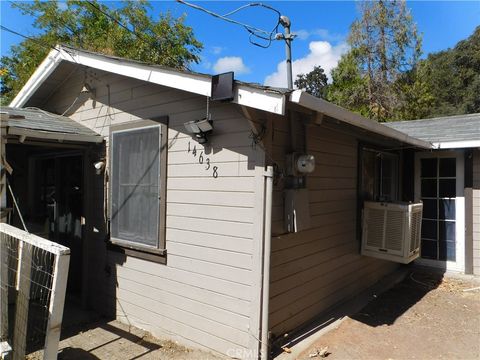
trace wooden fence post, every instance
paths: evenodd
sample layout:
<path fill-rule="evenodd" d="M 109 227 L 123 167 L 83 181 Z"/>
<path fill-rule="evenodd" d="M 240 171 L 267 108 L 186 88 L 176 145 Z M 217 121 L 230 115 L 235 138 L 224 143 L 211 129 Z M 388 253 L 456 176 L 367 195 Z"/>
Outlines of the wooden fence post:
<path fill-rule="evenodd" d="M 49 308 L 49 315 L 46 333 L 46 338 L 44 352 L 44 360 L 52 360 L 57 359 L 58 348 L 60 339 L 61 327 L 64 307 L 64 303 L 67 283 L 70 257 L 70 254 L 58 254 L 55 258 L 52 286 Z"/>
<path fill-rule="evenodd" d="M 32 250 L 33 246 L 27 243 L 19 242 L 22 245 L 19 257 L 19 263 L 17 276 L 18 286 L 17 298 L 15 310 L 15 322 L 13 338 L 13 360 L 25 360 L 28 321 L 28 317 L 30 294 L 31 277 L 32 255 Z"/>
<path fill-rule="evenodd" d="M 0 242 L 0 342 L 7 341 L 8 339 L 8 276 L 8 256 L 7 243 L 8 235 L 2 233 L 0 236 L 1 237 Z"/>

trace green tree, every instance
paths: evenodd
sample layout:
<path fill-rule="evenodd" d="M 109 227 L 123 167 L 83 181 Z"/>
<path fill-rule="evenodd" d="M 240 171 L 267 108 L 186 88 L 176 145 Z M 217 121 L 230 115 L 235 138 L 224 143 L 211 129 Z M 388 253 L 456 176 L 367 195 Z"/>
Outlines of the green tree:
<path fill-rule="evenodd" d="M 357 59 L 352 52 L 349 52 L 342 56 L 338 64 L 338 66 L 331 71 L 332 81 L 328 88 L 327 96 L 327 100 L 340 105 L 353 111 L 360 112 L 362 115 L 369 116 L 369 105 L 367 93 L 367 83 L 366 78 L 362 76 L 360 69 L 360 65 Z"/>
<path fill-rule="evenodd" d="M 375 2 L 364 2 L 360 4 L 361 17 L 352 23 L 348 40 L 351 49 L 341 60 L 336 71 L 337 76 L 333 76 L 333 93 L 328 97 L 340 105 L 380 121 L 390 120 L 397 117 L 397 109 L 402 107 L 405 100 L 401 89 L 408 84 L 399 83 L 406 72 L 415 71 L 415 67 L 421 54 L 421 38 L 417 31 L 416 26 L 404 1 L 390 1 L 380 0 Z M 362 98 L 357 100 L 358 95 L 355 90 L 360 90 Z"/>
<path fill-rule="evenodd" d="M 421 61 L 421 65 L 425 68 L 425 81 L 434 99 L 433 103 L 428 116 L 441 116 L 470 113 L 480 112 L 480 26 L 478 26 L 470 37 L 459 42 L 454 48 L 430 54 L 426 59 Z"/>
<path fill-rule="evenodd" d="M 435 98 L 428 83 L 427 74 L 428 70 L 424 63 L 419 63 L 414 69 L 404 74 L 402 74 L 396 82 L 397 92 L 401 97 L 401 101 L 395 110 L 395 115 L 394 113 L 391 120 L 408 120 L 424 118 L 429 116 L 435 103 Z"/>
<path fill-rule="evenodd" d="M 323 68 L 320 66 L 314 66 L 314 69 L 310 72 L 306 74 L 301 74 L 297 75 L 297 79 L 295 81 L 295 86 L 300 89 L 303 89 L 310 94 L 317 97 L 322 98 L 326 98 L 327 83 L 328 79 L 325 73 Z"/>
<path fill-rule="evenodd" d="M 23 13 L 35 17 L 34 26 L 41 30 L 40 34 L 11 47 L 10 55 L 2 57 L 0 61 L 1 75 L 1 103 L 6 104 L 15 96 L 52 47 L 60 43 L 87 50 L 185 70 L 192 62 L 198 63 L 202 44 L 194 38 L 192 29 L 184 24 L 184 17 L 174 18 L 170 13 L 160 14 L 158 20 L 153 19 L 147 12 L 152 8 L 147 1 L 127 1 L 117 8 L 111 8 L 95 0 L 88 1 L 70 0 L 60 6 L 58 1 L 44 1 L 36 0 L 32 2 L 14 2 L 12 6 L 19 8 Z"/>

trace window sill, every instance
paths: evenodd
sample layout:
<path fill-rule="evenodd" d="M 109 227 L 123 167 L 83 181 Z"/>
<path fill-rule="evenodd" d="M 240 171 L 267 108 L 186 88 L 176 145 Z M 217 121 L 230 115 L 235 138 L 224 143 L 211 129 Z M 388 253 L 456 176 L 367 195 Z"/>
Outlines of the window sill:
<path fill-rule="evenodd" d="M 132 245 L 122 241 L 118 241 L 111 238 L 107 243 L 107 248 L 108 250 L 124 254 L 125 255 L 153 262 L 162 264 L 166 264 L 167 260 L 167 249 L 157 249 L 139 246 Z"/>

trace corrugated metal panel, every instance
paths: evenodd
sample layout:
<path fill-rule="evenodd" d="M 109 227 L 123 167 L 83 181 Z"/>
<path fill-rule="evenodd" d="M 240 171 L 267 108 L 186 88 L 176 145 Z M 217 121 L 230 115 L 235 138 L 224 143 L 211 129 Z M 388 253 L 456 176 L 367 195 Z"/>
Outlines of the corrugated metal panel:
<path fill-rule="evenodd" d="M 396 122 L 384 124 L 392 128 L 401 131 L 411 136 L 433 143 L 439 143 L 478 140 L 480 138 L 480 113 L 470 114 L 453 116 L 427 119 Z"/>

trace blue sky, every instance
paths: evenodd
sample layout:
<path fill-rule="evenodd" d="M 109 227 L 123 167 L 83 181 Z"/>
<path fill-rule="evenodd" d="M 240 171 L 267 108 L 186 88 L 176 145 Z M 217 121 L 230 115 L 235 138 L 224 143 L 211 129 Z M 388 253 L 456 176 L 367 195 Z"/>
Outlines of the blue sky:
<path fill-rule="evenodd" d="M 285 50 L 283 41 L 275 41 L 267 50 L 251 45 L 248 40 L 248 33 L 241 27 L 230 24 L 199 11 L 173 1 L 152 1 L 154 18 L 161 12 L 170 10 L 174 16 L 186 15 L 186 23 L 193 28 L 196 36 L 204 45 L 201 64 L 192 66 L 193 70 L 205 73 L 216 73 L 235 69 L 235 77 L 241 80 L 281 86 L 285 84 L 284 69 L 278 66 L 285 58 Z M 281 14 L 288 16 L 292 22 L 292 31 L 299 34 L 293 44 L 294 73 L 310 71 L 314 65 L 319 64 L 328 72 L 335 66 L 342 53 L 346 51 L 345 38 L 348 33 L 350 24 L 358 16 L 356 3 L 352 1 L 267 1 L 263 2 L 279 10 Z M 424 54 L 449 48 L 469 36 L 480 23 L 480 1 L 461 2 L 457 1 L 408 1 L 406 5 L 410 8 L 419 30 L 423 35 L 423 46 Z M 32 18 L 20 14 L 18 10 L 11 9 L 9 1 L 1 0 L 1 24 L 25 35 L 35 34 L 37 30 L 32 27 Z M 235 14 L 235 19 L 269 31 L 276 22 L 276 14 L 256 6 Z M 196 4 L 220 14 L 228 12 L 248 2 L 236 1 L 195 1 Z M 1 55 L 7 54 L 11 45 L 20 42 L 21 37 L 1 31 Z M 118 6 L 117 2 L 110 2 L 110 6 Z"/>

